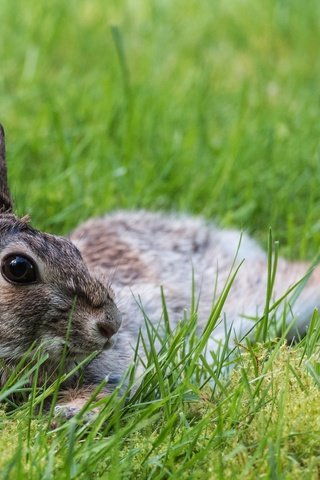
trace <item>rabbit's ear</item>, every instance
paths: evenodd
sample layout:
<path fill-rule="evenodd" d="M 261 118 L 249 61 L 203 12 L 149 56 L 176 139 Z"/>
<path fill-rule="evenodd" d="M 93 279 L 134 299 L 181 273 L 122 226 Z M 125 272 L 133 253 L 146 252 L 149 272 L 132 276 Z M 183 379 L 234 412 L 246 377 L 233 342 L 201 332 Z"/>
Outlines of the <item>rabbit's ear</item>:
<path fill-rule="evenodd" d="M 0 123 L 0 213 L 11 213 L 13 210 L 13 206 L 11 198 L 7 181 L 6 153 L 5 150 L 5 136 L 4 129 Z"/>

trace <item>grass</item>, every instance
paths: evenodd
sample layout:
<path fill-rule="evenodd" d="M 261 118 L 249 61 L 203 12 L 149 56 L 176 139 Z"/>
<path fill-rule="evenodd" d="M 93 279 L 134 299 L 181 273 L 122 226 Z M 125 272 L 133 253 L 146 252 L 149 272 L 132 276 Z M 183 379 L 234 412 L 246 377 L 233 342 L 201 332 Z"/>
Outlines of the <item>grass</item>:
<path fill-rule="evenodd" d="M 200 339 L 195 335 L 196 315 L 182 321 L 174 332 L 167 322 L 158 352 L 153 346 L 159 333 L 147 321 L 150 347 L 146 352 L 146 371 L 142 382 L 131 398 L 116 393 L 97 402 L 94 397 L 78 415 L 69 421 L 52 423 L 52 417 L 43 415 L 42 406 L 49 395 L 55 397 L 61 378 L 54 385 L 37 388 L 34 383 L 29 389 L 29 401 L 1 413 L 0 469 L 2 478 L 57 478 L 61 479 L 82 478 L 253 478 L 317 478 L 319 465 L 320 405 L 319 401 L 320 373 L 317 350 L 320 336 L 320 318 L 315 311 L 308 334 L 298 345 L 289 347 L 284 343 L 284 335 L 278 340 L 252 344 L 244 341 L 232 351 L 226 343 L 212 358 L 210 365 L 204 358 L 204 347 L 214 328 L 223 304 L 223 295 L 218 301 L 206 328 Z M 2 399 L 10 399 L 13 390 L 28 395 L 26 370 L 21 369 L 2 389 Z M 99 407 L 101 412 L 88 424 L 83 421 L 90 410 Z M 226 376 L 226 369 L 232 359 L 237 366 Z M 34 368 L 46 359 L 38 354 Z M 134 381 L 130 371 L 128 391 Z"/>
<path fill-rule="evenodd" d="M 65 234 L 84 219 L 117 208 L 139 208 L 184 211 L 214 219 L 220 226 L 243 228 L 267 246 L 269 225 L 280 242 L 280 253 L 286 257 L 312 259 L 317 252 L 320 238 L 319 139 L 320 60 L 318 56 L 320 4 L 315 0 L 266 0 L 262 3 L 251 0 L 178 0 L 174 2 L 137 0 L 68 0 L 37 1 L 0 0 L 1 109 L 0 120 L 6 126 L 10 182 L 19 214 L 31 213 L 35 227 Z M 230 478 L 317 478 L 319 461 L 319 363 L 317 358 L 319 321 L 316 313 L 308 337 L 292 348 L 285 347 L 283 338 L 270 343 L 266 319 L 261 330 L 266 342 L 254 346 L 244 343 L 235 356 L 238 366 L 227 381 L 223 376 L 226 361 L 223 352 L 208 366 L 198 354 L 206 340 L 196 339 L 184 322 L 164 344 L 158 363 L 155 351 L 151 353 L 149 370 L 142 385 L 130 403 L 114 398 L 108 399 L 99 418 L 90 426 L 67 422 L 55 431 L 48 431 L 48 419 L 33 412 L 33 404 L 47 395 L 45 390 L 33 392 L 25 407 L 1 415 L 0 469 L 2 478 Z M 12 389 L 21 389 L 14 379 Z M 4 399 L 9 395 L 5 388 L 1 394 Z"/>

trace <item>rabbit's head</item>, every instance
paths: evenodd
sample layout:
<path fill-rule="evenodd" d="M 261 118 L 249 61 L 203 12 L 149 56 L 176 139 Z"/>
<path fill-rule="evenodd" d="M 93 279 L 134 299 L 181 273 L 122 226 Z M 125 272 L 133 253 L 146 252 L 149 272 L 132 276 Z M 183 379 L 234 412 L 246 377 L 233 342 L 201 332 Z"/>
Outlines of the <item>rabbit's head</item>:
<path fill-rule="evenodd" d="M 0 131 L 0 359 L 11 361 L 19 360 L 33 344 L 43 344 L 51 359 L 57 361 L 61 358 L 62 351 L 66 348 L 70 357 L 75 359 L 106 348 L 111 344 L 111 338 L 120 327 L 120 314 L 115 304 L 111 288 L 90 273 L 78 249 L 68 239 L 40 232 L 30 226 L 27 219 L 18 217 L 13 214 L 13 209 L 7 182 L 5 156 L 4 133 L 1 126 Z"/>

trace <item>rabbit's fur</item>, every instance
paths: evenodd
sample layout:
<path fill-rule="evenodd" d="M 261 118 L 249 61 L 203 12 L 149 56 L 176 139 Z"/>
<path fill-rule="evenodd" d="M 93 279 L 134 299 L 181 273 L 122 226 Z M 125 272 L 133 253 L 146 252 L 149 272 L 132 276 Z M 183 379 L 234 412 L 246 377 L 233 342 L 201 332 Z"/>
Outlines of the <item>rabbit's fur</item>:
<path fill-rule="evenodd" d="M 78 250 L 69 240 L 40 232 L 29 226 L 26 220 L 18 218 L 11 214 L 0 214 L 0 256 L 1 260 L 16 254 L 20 254 L 34 261 L 38 272 L 37 281 L 28 285 L 17 285 L 6 280 L 4 276 L 0 275 L 0 316 L 1 320 L 0 341 L 0 357 L 10 364 L 15 364 L 34 343 L 45 343 L 45 347 L 50 356 L 50 366 L 53 370 L 60 361 L 67 333 L 68 319 L 72 310 L 72 333 L 68 341 L 70 353 L 67 359 L 76 360 L 108 346 L 109 340 L 120 326 L 120 314 L 113 300 L 113 293 L 108 283 L 104 284 L 97 278 L 91 275 Z M 106 328 L 101 335 L 101 329 Z"/>
<path fill-rule="evenodd" d="M 144 324 L 139 301 L 148 317 L 155 323 L 161 319 L 162 311 L 160 286 L 163 286 L 170 318 L 173 323 L 182 318 L 185 309 L 190 309 L 192 274 L 200 298 L 198 312 L 199 328 L 203 327 L 210 314 L 214 294 L 219 295 L 228 277 L 240 239 L 240 232 L 221 230 L 199 218 L 144 212 L 116 212 L 102 218 L 89 220 L 73 232 L 68 239 L 40 232 L 31 227 L 26 218 L 18 218 L 14 215 L 6 175 L 4 132 L 0 128 L 0 262 L 1 266 L 0 285 L 0 355 L 3 365 L 1 380 L 2 384 L 11 370 L 34 343 L 44 343 L 50 359 L 45 365 L 45 374 L 54 372 L 61 357 L 71 319 L 66 368 L 71 368 L 75 362 L 95 351 L 102 351 L 84 370 L 84 390 L 74 393 L 72 381 L 68 382 L 70 390 L 65 392 L 63 403 L 69 415 L 77 410 L 89 396 L 93 387 L 108 375 L 108 389 L 118 382 L 130 363 L 140 327 Z M 215 331 L 208 350 L 214 349 L 218 340 L 224 338 L 226 327 L 233 326 L 233 331 L 238 338 L 252 328 L 252 320 L 248 319 L 262 314 L 265 302 L 267 275 L 267 256 L 254 240 L 243 234 L 237 259 L 244 259 L 223 309 L 226 325 L 222 322 Z M 319 273 L 316 268 L 293 308 L 299 330 L 304 332 L 313 309 L 318 306 L 320 298 L 318 285 Z M 309 265 L 302 262 L 289 262 L 279 259 L 274 294 L 277 299 L 291 286 L 306 274 Z M 17 284 L 6 279 L 4 264 L 14 255 L 20 255 L 30 260 L 36 270 L 36 281 L 25 284 Z M 112 347 L 113 335 L 117 332 L 115 343 Z"/>

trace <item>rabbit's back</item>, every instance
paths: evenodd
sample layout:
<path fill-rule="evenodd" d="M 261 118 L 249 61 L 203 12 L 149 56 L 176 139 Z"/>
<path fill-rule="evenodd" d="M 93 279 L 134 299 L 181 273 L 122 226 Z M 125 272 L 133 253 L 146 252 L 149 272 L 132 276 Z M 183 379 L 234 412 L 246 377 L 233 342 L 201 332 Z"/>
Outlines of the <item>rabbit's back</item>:
<path fill-rule="evenodd" d="M 123 315 L 123 325 L 122 330 L 135 336 L 143 321 L 143 316 L 138 305 L 140 301 L 148 317 L 154 322 L 158 322 L 162 312 L 160 286 L 163 286 L 170 317 L 174 323 L 182 317 L 185 309 L 190 310 L 192 294 L 192 278 L 194 277 L 196 299 L 200 298 L 198 314 L 200 328 L 207 321 L 211 311 L 214 297 L 219 295 L 225 285 L 233 264 L 238 264 L 244 260 L 234 281 L 223 310 L 228 326 L 232 324 L 238 336 L 245 333 L 253 323 L 243 316 L 255 317 L 263 312 L 266 294 L 267 272 L 267 255 L 255 241 L 245 234 L 232 230 L 222 230 L 200 218 L 147 212 L 123 212 L 119 211 L 108 215 L 102 218 L 89 220 L 72 233 L 71 239 L 78 246 L 90 269 L 100 269 L 113 286 L 119 307 Z M 308 265 L 301 263 L 289 263 L 282 259 L 279 262 L 275 293 L 276 297 L 282 294 L 305 274 Z M 223 337 L 225 328 L 222 323 L 215 333 L 217 338 Z"/>

